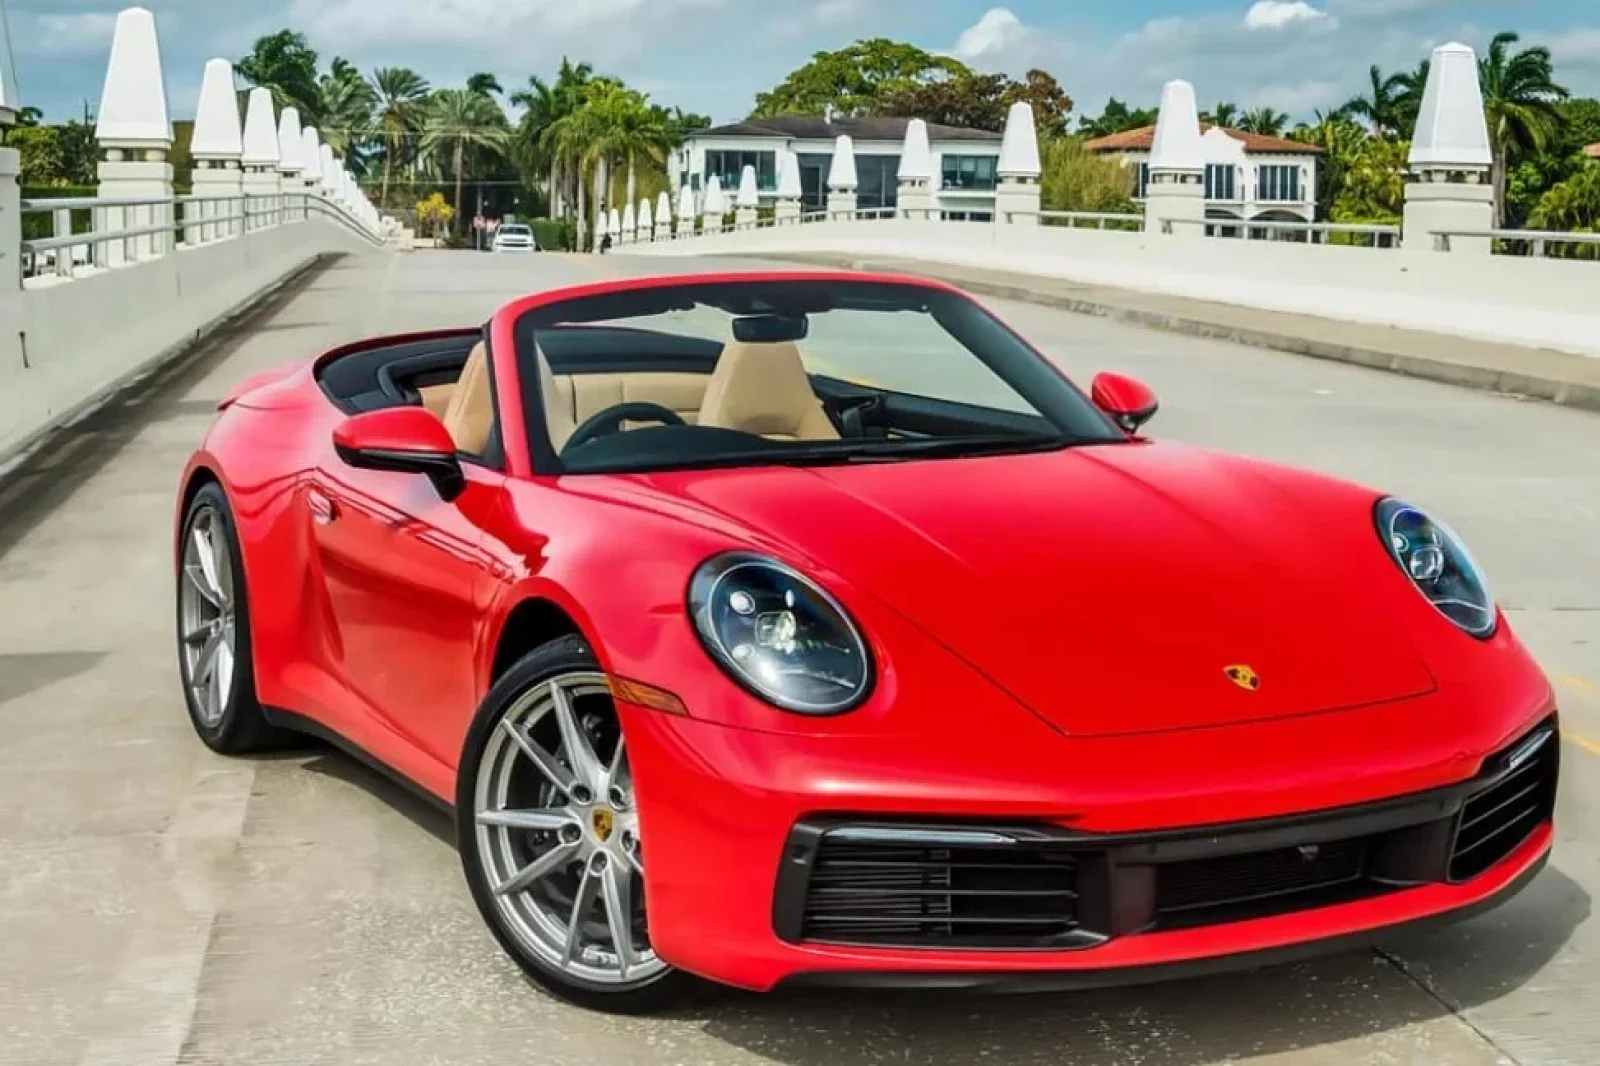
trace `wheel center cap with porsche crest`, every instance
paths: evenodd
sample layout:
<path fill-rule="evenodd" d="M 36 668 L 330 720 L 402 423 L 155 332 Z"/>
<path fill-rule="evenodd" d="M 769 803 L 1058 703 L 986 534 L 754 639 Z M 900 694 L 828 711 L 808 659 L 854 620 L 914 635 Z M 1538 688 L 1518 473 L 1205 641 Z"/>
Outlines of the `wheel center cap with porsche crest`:
<path fill-rule="evenodd" d="M 609 808 L 600 807 L 593 810 L 591 816 L 591 823 L 595 836 L 603 843 L 609 840 L 615 828 L 615 815 Z"/>
<path fill-rule="evenodd" d="M 1253 692 L 1259 690 L 1261 682 L 1259 677 L 1250 666 L 1241 664 L 1224 667 L 1224 674 L 1232 683 L 1241 688 Z"/>

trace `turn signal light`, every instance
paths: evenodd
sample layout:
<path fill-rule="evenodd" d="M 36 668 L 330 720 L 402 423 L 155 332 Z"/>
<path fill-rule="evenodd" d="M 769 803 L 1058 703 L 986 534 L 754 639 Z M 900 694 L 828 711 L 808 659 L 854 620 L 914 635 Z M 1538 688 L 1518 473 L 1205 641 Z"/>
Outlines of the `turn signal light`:
<path fill-rule="evenodd" d="M 665 690 L 636 681 L 615 676 L 608 676 L 608 684 L 612 695 L 615 700 L 679 716 L 689 716 L 686 707 L 677 696 Z"/>

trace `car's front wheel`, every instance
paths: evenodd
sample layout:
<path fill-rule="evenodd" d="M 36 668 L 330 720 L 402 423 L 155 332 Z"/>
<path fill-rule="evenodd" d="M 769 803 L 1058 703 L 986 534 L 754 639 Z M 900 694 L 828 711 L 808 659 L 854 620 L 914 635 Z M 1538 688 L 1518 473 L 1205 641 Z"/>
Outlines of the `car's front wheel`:
<path fill-rule="evenodd" d="M 531 978 L 561 998 L 591 1009 L 640 1014 L 668 1006 L 693 987 L 693 980 L 658 957 L 649 940 L 643 894 L 645 857 L 626 749 L 606 679 L 584 640 L 565 636 L 525 656 L 496 683 L 477 714 L 465 745 L 457 785 L 458 846 L 472 895 L 498 941 Z"/>

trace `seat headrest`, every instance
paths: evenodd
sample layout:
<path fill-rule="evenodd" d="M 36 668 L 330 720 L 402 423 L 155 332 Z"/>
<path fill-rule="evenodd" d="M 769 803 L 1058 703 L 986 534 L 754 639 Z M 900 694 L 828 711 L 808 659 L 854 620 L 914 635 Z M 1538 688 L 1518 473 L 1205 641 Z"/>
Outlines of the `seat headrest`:
<path fill-rule="evenodd" d="M 793 342 L 749 343 L 735 341 L 726 345 L 713 374 L 699 414 L 699 425 L 716 426 L 764 436 L 813 440 L 838 439 L 838 433 L 825 414 L 811 385 L 797 346 Z"/>

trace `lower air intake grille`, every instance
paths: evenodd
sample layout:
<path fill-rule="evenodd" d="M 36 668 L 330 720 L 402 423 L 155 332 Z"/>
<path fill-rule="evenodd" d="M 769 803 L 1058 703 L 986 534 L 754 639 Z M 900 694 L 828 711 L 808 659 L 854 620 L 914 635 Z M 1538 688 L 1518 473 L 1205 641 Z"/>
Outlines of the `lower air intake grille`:
<path fill-rule="evenodd" d="M 1554 729 L 1539 732 L 1506 756 L 1513 768 L 1494 784 L 1469 798 L 1461 811 L 1449 868 L 1449 879 L 1458 883 L 1481 875 L 1514 851 L 1538 826 L 1553 816 L 1559 763 L 1559 742 Z"/>
<path fill-rule="evenodd" d="M 1305 847 L 1295 847 L 1171 863 L 1157 868 L 1156 916 L 1159 927 L 1166 928 L 1264 916 L 1295 910 L 1325 902 L 1321 897 L 1345 889 L 1356 890 L 1364 879 L 1368 842 L 1363 839 L 1349 839 Z"/>
<path fill-rule="evenodd" d="M 805 896 L 802 936 L 805 940 L 881 946 L 1043 948 L 1077 929 L 1076 870 L 1072 856 L 1051 849 L 1010 846 L 924 847 L 837 842 L 821 839 Z"/>

